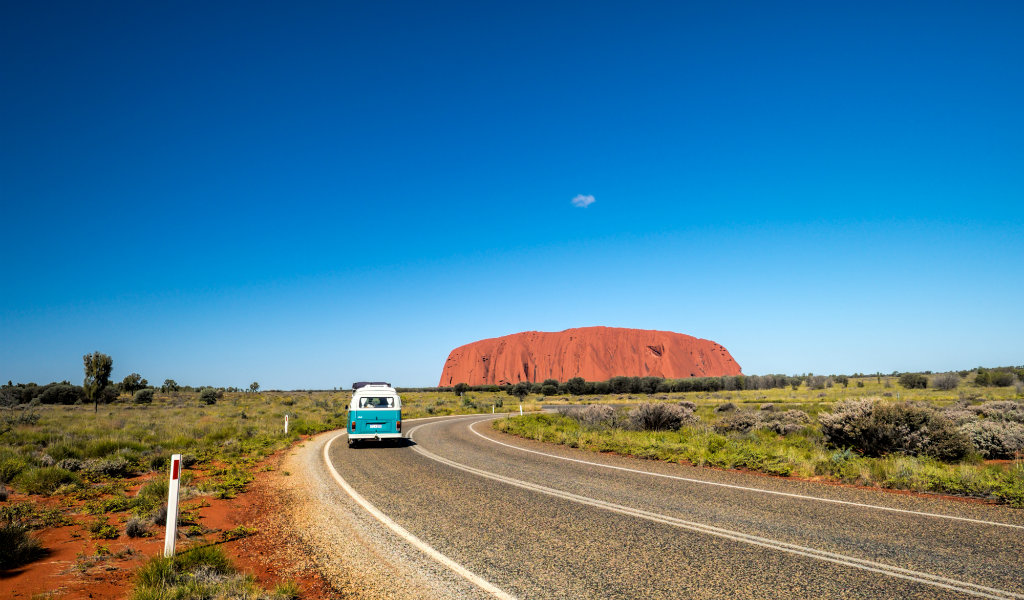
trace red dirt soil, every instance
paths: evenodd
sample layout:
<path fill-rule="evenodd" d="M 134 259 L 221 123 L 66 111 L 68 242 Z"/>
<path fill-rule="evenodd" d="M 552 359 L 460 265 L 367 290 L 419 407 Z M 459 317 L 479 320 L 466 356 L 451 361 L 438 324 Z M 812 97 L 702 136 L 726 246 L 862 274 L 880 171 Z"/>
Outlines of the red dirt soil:
<path fill-rule="evenodd" d="M 470 385 L 509 384 L 524 381 L 538 382 L 549 378 L 564 381 L 574 377 L 581 377 L 589 381 L 603 381 L 615 376 L 653 376 L 671 378 L 741 375 L 740 367 L 727 350 L 716 342 L 674 332 L 604 327 L 585 327 L 556 332 L 531 331 L 478 341 L 453 349 L 445 364 L 438 386 L 451 386 L 462 382 Z"/>
<path fill-rule="evenodd" d="M 129 538 L 123 534 L 125 514 L 108 519 L 123 532 L 116 540 L 92 540 L 86 527 L 98 517 L 72 514 L 75 525 L 33 531 L 49 554 L 34 562 L 8 571 L 0 571 L 0 599 L 58 598 L 62 600 L 121 599 L 130 597 L 133 585 L 134 572 L 151 557 L 163 554 L 164 527 L 151 526 L 152 538 Z M 271 589 L 279 583 L 291 580 L 298 584 L 304 600 L 320 600 L 339 596 L 316 571 L 292 557 L 298 541 L 280 515 L 284 512 L 273 482 L 282 475 L 276 470 L 260 470 L 244 492 L 233 499 L 218 499 L 206 496 L 192 497 L 182 502 L 181 511 L 198 508 L 196 523 L 205 531 L 204 535 L 191 538 L 180 538 L 177 543 L 178 552 L 194 546 L 219 543 L 239 569 L 253 574 L 262 586 Z M 50 507 L 59 506 L 55 500 L 12 493 L 7 503 L 29 502 Z M 221 534 L 240 525 L 256 529 L 256 534 L 223 543 Z M 280 463 L 284 453 L 278 453 L 261 464 L 274 467 Z M 138 479 L 139 485 L 152 476 Z M 179 533 L 188 527 L 182 524 Z"/>

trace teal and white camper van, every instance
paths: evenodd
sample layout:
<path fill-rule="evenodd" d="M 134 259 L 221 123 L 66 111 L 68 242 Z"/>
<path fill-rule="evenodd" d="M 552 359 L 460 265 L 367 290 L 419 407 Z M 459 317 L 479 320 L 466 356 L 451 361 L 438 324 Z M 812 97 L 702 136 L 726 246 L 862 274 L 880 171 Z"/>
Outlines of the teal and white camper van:
<path fill-rule="evenodd" d="M 394 388 L 387 382 L 355 382 L 353 386 L 353 393 L 349 408 L 348 429 L 348 443 L 351 448 L 362 440 L 380 440 L 392 438 L 401 438 L 401 398 Z"/>

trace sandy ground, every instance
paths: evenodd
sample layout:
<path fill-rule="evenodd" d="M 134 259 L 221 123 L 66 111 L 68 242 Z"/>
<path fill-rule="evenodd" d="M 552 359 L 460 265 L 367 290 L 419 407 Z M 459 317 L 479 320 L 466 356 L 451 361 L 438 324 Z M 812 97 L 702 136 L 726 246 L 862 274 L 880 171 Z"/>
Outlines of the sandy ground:
<path fill-rule="evenodd" d="M 204 536 L 192 538 L 181 536 L 178 541 L 179 550 L 220 540 L 221 533 L 240 525 L 257 528 L 255 535 L 220 544 L 240 569 L 253 573 L 261 584 L 269 588 L 283 581 L 294 580 L 299 584 L 305 599 L 312 600 L 354 596 L 340 592 L 332 587 L 311 567 L 288 519 L 287 500 L 277 489 L 287 488 L 288 479 L 279 468 L 287 453 L 281 452 L 263 462 L 274 470 L 259 471 L 244 493 L 229 501 L 200 495 L 183 501 L 182 508 L 199 507 L 197 523 L 205 530 Z M 132 539 L 123 534 L 115 540 L 92 540 L 85 526 L 97 518 L 82 514 L 72 514 L 73 525 L 34 531 L 47 553 L 43 558 L 18 568 L 0 572 L 0 598 L 20 599 L 47 598 L 74 600 L 97 599 L 122 599 L 130 596 L 134 573 L 149 557 L 163 554 L 164 528 L 152 527 L 152 537 Z M 11 493 L 6 505 L 27 501 L 50 507 L 59 506 L 58 500 Z M 154 476 L 150 475 L 134 479 L 135 491 Z M 126 516 L 108 520 L 123 530 Z"/>

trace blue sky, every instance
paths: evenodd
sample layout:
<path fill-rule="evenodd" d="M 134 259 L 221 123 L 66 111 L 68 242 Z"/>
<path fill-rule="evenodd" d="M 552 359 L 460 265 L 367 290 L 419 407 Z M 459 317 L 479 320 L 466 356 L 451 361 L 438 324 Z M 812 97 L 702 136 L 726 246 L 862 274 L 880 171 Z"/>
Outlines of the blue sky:
<path fill-rule="evenodd" d="M 403 385 L 435 385 L 450 349 L 475 340 L 522 331 L 601 325 L 671 330 L 720 341 L 748 373 L 936 370 L 1024 363 L 1024 229 L 1019 214 L 1024 201 L 1024 5 L 1018 2 L 548 3 L 182 3 L 6 3 L 0 18 L 0 195 L 6 228 L 0 239 L 0 380 L 81 380 L 81 356 L 96 349 L 113 356 L 115 379 L 136 371 L 154 382 L 324 389 L 378 377 Z M 579 194 L 595 198 L 586 208 L 572 205 Z"/>

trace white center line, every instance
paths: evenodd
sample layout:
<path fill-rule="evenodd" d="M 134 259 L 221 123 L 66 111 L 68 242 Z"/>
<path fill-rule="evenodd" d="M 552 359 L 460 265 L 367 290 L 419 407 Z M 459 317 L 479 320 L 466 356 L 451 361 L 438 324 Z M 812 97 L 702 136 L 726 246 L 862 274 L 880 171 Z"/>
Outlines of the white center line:
<path fill-rule="evenodd" d="M 329 459 L 329 450 L 334 441 L 347 434 L 342 433 L 334 437 L 325 444 L 323 452 L 323 458 L 332 476 L 342 489 L 355 501 L 379 521 L 400 537 L 434 560 L 442 564 L 482 590 L 501 600 L 516 600 L 514 596 L 507 593 L 430 546 L 391 519 L 357 492 L 340 474 Z"/>
<path fill-rule="evenodd" d="M 922 572 L 780 541 L 677 518 L 583 496 L 508 477 L 466 465 L 436 455 L 415 444 L 411 449 L 427 458 L 465 472 L 520 488 L 609 511 L 652 521 L 705 534 L 854 568 L 937 587 L 978 597 L 1002 600 L 1009 598 L 1024 599 L 1024 595 L 1008 591 Z M 410 439 L 416 430 L 434 423 L 418 426 L 409 432 Z"/>

